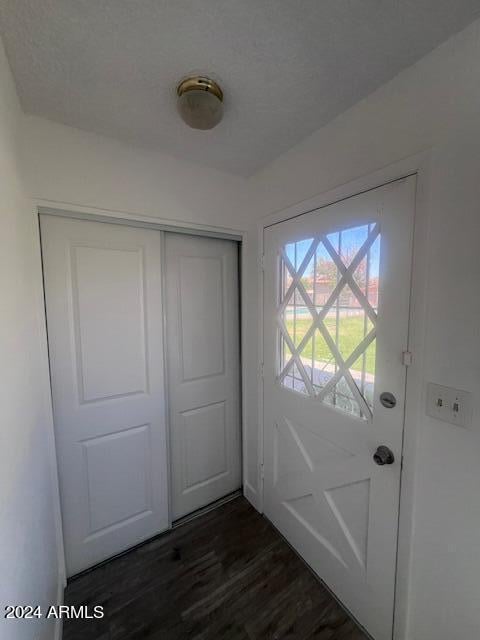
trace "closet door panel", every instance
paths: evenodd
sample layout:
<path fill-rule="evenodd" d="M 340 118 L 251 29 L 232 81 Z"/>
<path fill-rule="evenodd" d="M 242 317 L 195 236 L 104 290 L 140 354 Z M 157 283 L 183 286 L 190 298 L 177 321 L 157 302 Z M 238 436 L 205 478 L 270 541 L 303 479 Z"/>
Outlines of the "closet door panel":
<path fill-rule="evenodd" d="M 42 215 L 41 225 L 46 300 L 55 428 L 66 558 L 68 575 L 72 575 L 112 556 L 168 528 L 168 487 L 161 277 L 160 232 L 124 226 Z"/>
<path fill-rule="evenodd" d="M 239 385 L 238 259 L 236 242 L 180 234 L 166 233 L 166 297 L 168 377 L 170 412 L 170 430 L 172 457 L 172 504 L 173 518 L 177 519 L 239 488 L 241 484 L 241 466 Z"/>

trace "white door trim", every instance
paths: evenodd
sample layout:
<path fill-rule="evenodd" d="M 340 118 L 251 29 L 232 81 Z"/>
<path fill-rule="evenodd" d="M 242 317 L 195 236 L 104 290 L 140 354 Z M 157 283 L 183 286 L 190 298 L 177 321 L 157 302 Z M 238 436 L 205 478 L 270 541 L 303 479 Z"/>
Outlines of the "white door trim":
<path fill-rule="evenodd" d="M 241 413 L 242 482 L 244 486 L 247 476 L 247 452 L 246 395 L 245 382 L 247 374 L 246 369 L 246 360 L 243 355 L 246 351 L 247 338 L 245 333 L 246 319 L 246 279 L 241 275 L 246 273 L 247 252 L 246 247 L 249 241 L 247 231 L 219 226 L 180 221 L 140 214 L 128 211 L 110 210 L 69 203 L 33 198 L 33 211 L 38 231 L 40 227 L 40 214 L 109 223 L 179 233 L 232 240 L 239 242 L 240 339 L 241 399 L 240 407 Z M 52 436 L 49 448 L 55 467 L 55 490 L 59 497 L 58 464 L 53 429 L 52 387 L 48 349 L 46 348 L 49 367 L 47 384 L 50 393 L 49 410 L 52 420 Z M 60 563 L 59 577 L 61 585 L 67 586 L 62 518 L 59 506 L 57 517 L 57 526 L 59 538 L 58 552 Z M 45 329 L 45 345 L 48 345 L 48 338 L 45 303 L 43 302 L 41 312 L 41 320 Z M 40 295 L 45 302 L 45 291 L 43 279 L 43 265 L 40 264 L 41 289 Z M 37 234 L 40 256 L 42 251 L 40 233 Z M 169 502 L 169 527 L 172 527 L 171 506 Z M 164 243 L 164 234 L 160 233 L 162 244 Z M 162 265 L 165 256 L 162 251 Z M 169 438 L 169 429 L 167 429 L 167 438 Z M 164 366 L 166 369 L 166 361 L 164 357 Z M 168 396 L 166 400 L 168 406 Z"/>
<path fill-rule="evenodd" d="M 417 176 L 413 237 L 413 251 L 411 275 L 412 283 L 411 291 L 408 347 L 413 356 L 413 361 L 408 370 L 405 399 L 405 415 L 404 420 L 399 520 L 398 525 L 397 560 L 394 612 L 393 640 L 409 640 L 408 592 L 411 563 L 411 542 L 413 534 L 413 516 L 415 477 L 415 454 L 419 420 L 424 402 L 422 384 L 424 367 L 422 345 L 426 327 L 425 290 L 426 282 L 427 226 L 427 212 L 430 165 L 430 152 L 426 151 L 388 166 L 373 173 L 337 187 L 319 195 L 263 217 L 258 223 L 259 267 L 258 281 L 259 287 L 258 305 L 259 309 L 259 354 L 258 358 L 259 382 L 258 484 L 259 490 L 258 508 L 263 511 L 264 416 L 263 403 L 263 380 L 262 376 L 264 353 L 263 318 L 263 274 L 264 232 L 267 227 L 324 207 L 395 181 L 401 180 L 411 175 Z"/>
<path fill-rule="evenodd" d="M 130 226 L 194 235 L 199 235 L 207 237 L 214 237 L 239 241 L 243 240 L 244 232 L 232 229 L 207 225 L 200 225 L 193 223 L 186 223 L 165 219 L 155 218 L 151 216 L 138 215 L 124 212 L 119 212 L 86 207 L 62 205 L 45 203 L 37 205 L 38 214 L 46 214 L 55 216 L 72 218 Z"/>

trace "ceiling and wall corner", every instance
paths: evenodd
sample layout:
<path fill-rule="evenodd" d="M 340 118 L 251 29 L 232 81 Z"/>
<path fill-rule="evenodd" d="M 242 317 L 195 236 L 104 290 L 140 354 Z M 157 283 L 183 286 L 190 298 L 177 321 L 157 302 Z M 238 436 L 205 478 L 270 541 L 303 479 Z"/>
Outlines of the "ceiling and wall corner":
<path fill-rule="evenodd" d="M 0 0 L 0 27 L 24 111 L 71 126 L 121 139 L 135 146 L 143 146 L 240 175 L 251 175 L 311 133 L 321 127 L 480 16 L 478 0 L 361 0 L 302 0 L 261 0 L 228 1 L 220 11 L 217 3 L 206 0 L 147 0 L 139 4 L 124 0 L 84 1 L 66 0 Z M 225 94 L 225 117 L 220 125 L 208 133 L 189 130 L 179 118 L 175 106 L 175 90 L 179 79 L 192 72 L 204 72 L 220 82 Z"/>
<path fill-rule="evenodd" d="M 477 20 L 457 35 L 452 37 L 426 56 L 348 110 L 289 150 L 253 176 L 249 182 L 249 195 L 260 212 L 270 212 L 281 209 L 337 186 L 428 148 L 477 117 L 480 98 L 480 68 L 477 62 L 479 54 L 480 21 Z"/>

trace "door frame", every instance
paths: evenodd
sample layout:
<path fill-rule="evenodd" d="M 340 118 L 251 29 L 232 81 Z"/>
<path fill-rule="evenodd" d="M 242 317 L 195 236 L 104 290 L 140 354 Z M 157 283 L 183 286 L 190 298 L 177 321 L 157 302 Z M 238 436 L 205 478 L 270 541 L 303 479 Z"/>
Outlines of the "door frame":
<path fill-rule="evenodd" d="M 34 206 L 38 237 L 38 243 L 41 260 L 40 267 L 42 306 L 42 322 L 44 327 L 47 349 L 47 356 L 49 369 L 47 382 L 50 396 L 50 409 L 52 421 L 54 424 L 50 358 L 48 347 L 48 334 L 42 253 L 43 251 L 40 228 L 40 216 L 45 215 L 148 229 L 163 232 L 170 232 L 236 241 L 239 254 L 238 269 L 239 317 L 240 341 L 239 355 L 240 367 L 240 396 L 241 454 L 242 488 L 246 477 L 246 436 L 247 432 L 246 415 L 246 361 L 244 357 L 246 343 L 245 326 L 245 294 L 246 282 L 244 277 L 247 261 L 247 253 L 246 248 L 248 241 L 247 231 L 211 225 L 186 222 L 135 214 L 129 212 L 105 210 L 92 207 L 37 200 Z M 62 587 L 58 602 L 63 602 L 63 590 L 67 585 L 62 517 L 60 502 L 57 453 L 54 433 L 50 444 L 51 454 L 55 469 L 55 488 L 58 498 L 58 509 L 56 515 L 56 523 L 60 572 L 60 583 Z M 165 419 L 167 427 L 168 477 L 171 483 L 171 454 L 167 362 L 164 351 L 163 363 L 165 375 Z M 163 290 L 165 285 L 165 234 L 160 232 L 160 241 L 162 272 L 161 276 Z M 167 531 L 172 529 L 171 495 L 169 490 L 168 495 L 168 519 L 169 527 Z M 166 339 L 165 305 L 162 306 L 164 343 Z"/>
<path fill-rule="evenodd" d="M 258 370 L 263 373 L 264 347 L 264 321 L 263 312 L 264 298 L 263 275 L 265 233 L 268 227 L 317 210 L 363 193 L 412 176 L 416 176 L 415 209 L 413 219 L 413 238 L 408 339 L 408 349 L 413 355 L 412 363 L 407 367 L 403 433 L 402 459 L 396 558 L 396 569 L 392 640 L 407 640 L 409 631 L 409 584 L 411 569 L 411 544 L 413 533 L 414 492 L 416 481 L 416 460 L 415 455 L 419 421 L 425 401 L 423 387 L 424 372 L 423 339 L 426 329 L 426 310 L 425 306 L 427 238 L 428 194 L 430 167 L 430 151 L 426 151 L 395 163 L 366 176 L 357 179 L 263 217 L 258 224 L 259 268 L 258 279 L 259 337 Z M 264 400 L 263 375 L 259 375 L 258 392 L 259 401 L 258 416 L 258 463 L 259 510 L 263 511 L 264 496 L 263 485 L 264 441 Z"/>

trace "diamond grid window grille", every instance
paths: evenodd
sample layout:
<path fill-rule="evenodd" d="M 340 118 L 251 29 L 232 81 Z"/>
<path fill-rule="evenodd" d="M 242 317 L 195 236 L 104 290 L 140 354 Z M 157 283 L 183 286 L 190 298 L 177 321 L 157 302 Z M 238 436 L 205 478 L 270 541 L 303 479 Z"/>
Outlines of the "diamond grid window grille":
<path fill-rule="evenodd" d="M 346 412 L 367 420 L 372 419 L 373 393 L 375 374 L 375 348 L 378 302 L 380 235 L 380 225 L 373 223 L 285 245 L 280 254 L 279 303 L 277 312 L 280 358 L 278 380 L 283 386 L 303 394 L 317 398 Z"/>

